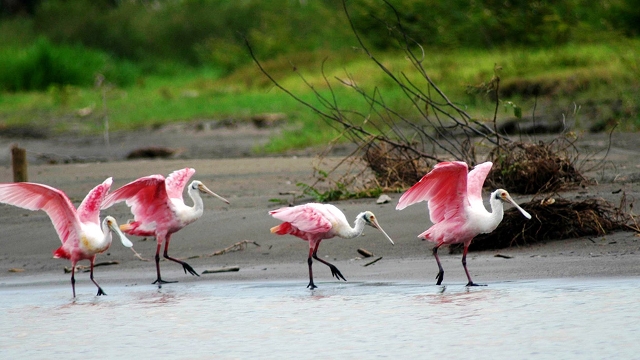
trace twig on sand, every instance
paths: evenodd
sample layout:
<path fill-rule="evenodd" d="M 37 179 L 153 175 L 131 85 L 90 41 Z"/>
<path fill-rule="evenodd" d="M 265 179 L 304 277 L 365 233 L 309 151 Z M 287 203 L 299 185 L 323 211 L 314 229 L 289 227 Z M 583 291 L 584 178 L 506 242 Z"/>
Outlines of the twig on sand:
<path fill-rule="evenodd" d="M 132 250 L 136 258 L 137 257 L 139 260 L 144 261 L 150 261 L 149 259 L 145 258 L 143 258 L 133 247 L 129 248 Z"/>
<path fill-rule="evenodd" d="M 221 250 L 219 250 L 210 254 L 201 255 L 197 255 L 186 258 L 188 259 L 192 259 L 206 257 L 210 257 L 224 254 L 230 252 L 241 251 L 246 249 L 246 244 L 250 243 L 256 245 L 254 246 L 261 247 L 257 242 L 248 240 L 244 240 L 233 244 Z"/>
<path fill-rule="evenodd" d="M 360 254 L 364 257 L 366 258 L 374 256 L 375 255 L 371 252 L 367 250 L 362 248 L 358 248 L 357 251 Z"/>
<path fill-rule="evenodd" d="M 366 267 L 375 263 L 382 259 L 382 256 L 381 256 L 377 258 L 376 259 L 365 264 L 362 266 Z"/>
<path fill-rule="evenodd" d="M 256 245 L 254 246 L 260 247 L 260 246 L 257 242 L 248 240 L 243 240 L 227 247 L 221 250 L 219 250 L 211 254 L 205 255 L 209 257 L 211 256 L 215 256 L 224 254 L 228 252 L 242 251 L 242 250 L 246 249 L 246 244 L 250 243 Z"/>
<path fill-rule="evenodd" d="M 236 272 L 240 270 L 240 267 L 238 266 L 232 266 L 228 267 L 224 267 L 216 269 L 211 269 L 202 271 L 201 274 L 219 273 L 224 272 Z"/>
<path fill-rule="evenodd" d="M 94 267 L 111 265 L 117 265 L 121 263 L 118 261 L 105 261 L 103 262 L 96 263 L 95 262 Z M 77 265 L 76 267 L 76 271 L 89 272 L 90 270 L 90 266 L 82 265 Z M 73 270 L 72 269 L 71 267 L 66 267 L 65 265 L 64 270 L 65 273 L 69 273 Z"/>

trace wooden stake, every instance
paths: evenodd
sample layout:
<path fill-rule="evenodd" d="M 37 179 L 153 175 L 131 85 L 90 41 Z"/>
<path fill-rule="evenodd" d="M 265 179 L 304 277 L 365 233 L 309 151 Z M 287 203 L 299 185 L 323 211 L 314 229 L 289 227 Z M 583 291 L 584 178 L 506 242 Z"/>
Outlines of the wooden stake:
<path fill-rule="evenodd" d="M 13 177 L 13 182 L 28 182 L 27 170 L 27 166 L 26 149 L 21 148 L 14 144 L 11 148 L 12 159 Z"/>

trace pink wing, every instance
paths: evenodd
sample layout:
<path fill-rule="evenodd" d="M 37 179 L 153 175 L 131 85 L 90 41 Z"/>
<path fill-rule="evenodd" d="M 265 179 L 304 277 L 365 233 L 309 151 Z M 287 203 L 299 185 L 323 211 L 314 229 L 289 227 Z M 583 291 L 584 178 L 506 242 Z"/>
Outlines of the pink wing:
<path fill-rule="evenodd" d="M 428 201 L 430 216 L 431 221 L 435 224 L 454 215 L 459 213 L 468 204 L 467 195 L 467 178 L 468 168 L 465 162 L 456 161 L 454 162 L 442 162 L 435 165 L 433 169 L 403 194 L 399 200 L 396 209 L 401 210 L 413 204 L 423 201 Z"/>
<path fill-rule="evenodd" d="M 177 170 L 171 173 L 167 178 L 165 182 L 166 190 L 167 194 L 169 198 L 178 199 L 183 200 L 183 192 L 185 187 L 191 176 L 195 173 L 195 169 L 191 168 L 184 168 L 186 169 Z"/>
<path fill-rule="evenodd" d="M 26 183 L 0 184 L 0 202 L 30 210 L 42 210 L 46 212 L 50 218 L 59 237 L 63 244 L 69 239 L 70 235 L 79 233 L 79 227 L 80 221 L 76 213 L 75 208 L 67 196 L 62 191 L 46 185 L 25 182 Z"/>
<path fill-rule="evenodd" d="M 163 176 L 159 175 L 154 175 L 143 177 L 123 186 L 108 196 L 103 204 L 103 208 L 110 206 L 114 203 L 125 200 L 127 205 L 131 207 L 131 211 L 134 216 L 134 220 L 140 222 L 145 229 L 150 231 L 155 229 L 159 223 L 163 223 L 172 218 L 172 214 L 168 204 L 169 202 L 165 188 L 165 181 Z"/>
<path fill-rule="evenodd" d="M 470 204 L 476 204 L 472 206 L 483 206 L 482 194 L 482 190 L 484 182 L 492 167 L 492 162 L 486 162 L 481 164 L 476 165 L 472 171 L 468 173 L 467 180 L 467 194 Z"/>
<path fill-rule="evenodd" d="M 101 209 L 106 209 L 116 203 L 127 200 L 136 196 L 141 190 L 150 187 L 156 188 L 159 184 L 164 184 L 164 177 L 161 175 L 150 175 L 152 176 L 143 177 L 133 181 L 121 187 L 107 196 L 104 200 L 101 206 Z"/>
<path fill-rule="evenodd" d="M 306 204 L 293 207 L 286 207 L 275 210 L 269 212 L 273 217 L 284 222 L 287 222 L 299 230 L 310 233 L 326 233 L 332 229 L 332 223 L 317 206 L 313 206 L 313 204 Z"/>
<path fill-rule="evenodd" d="M 79 220 L 83 223 L 93 223 L 99 225 L 100 223 L 100 210 L 102 203 L 110 189 L 112 183 L 112 179 L 110 176 L 101 184 L 93 188 L 87 195 L 77 209 L 77 213 Z"/>

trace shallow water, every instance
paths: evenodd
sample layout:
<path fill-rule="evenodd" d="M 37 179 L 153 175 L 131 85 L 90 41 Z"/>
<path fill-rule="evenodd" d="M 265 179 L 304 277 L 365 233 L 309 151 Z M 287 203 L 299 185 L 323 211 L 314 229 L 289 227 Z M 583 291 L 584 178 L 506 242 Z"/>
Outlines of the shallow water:
<path fill-rule="evenodd" d="M 95 289 L 87 285 L 77 287 L 78 297 L 72 300 L 68 286 L 0 287 L 0 358 L 147 358 L 158 356 L 177 358 L 355 358 L 461 358 L 472 359 L 559 358 L 568 359 L 637 358 L 640 348 L 640 279 L 564 279 L 492 283 L 485 287 L 467 288 L 462 283 L 444 286 L 398 282 L 372 282 L 356 283 L 320 282 L 318 289 L 309 292 L 301 282 L 221 283 L 213 281 L 165 285 L 161 290 L 151 286 L 107 286 L 108 296 L 94 297 Z"/>

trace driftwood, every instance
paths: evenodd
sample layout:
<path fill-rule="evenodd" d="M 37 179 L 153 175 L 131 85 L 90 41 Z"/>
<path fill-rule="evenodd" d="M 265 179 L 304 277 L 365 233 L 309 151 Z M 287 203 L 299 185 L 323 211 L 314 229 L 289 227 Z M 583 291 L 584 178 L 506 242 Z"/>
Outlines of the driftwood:
<path fill-rule="evenodd" d="M 381 256 L 377 258 L 376 259 L 365 264 L 362 266 L 366 267 L 375 263 L 382 259 L 382 256 Z"/>
<path fill-rule="evenodd" d="M 204 274 L 218 273 L 227 272 L 236 272 L 240 270 L 240 267 L 238 266 L 233 266 L 229 267 L 221 267 L 223 268 L 205 270 L 200 273 Z"/>
<path fill-rule="evenodd" d="M 374 256 L 374 254 L 367 250 L 362 248 L 358 248 L 360 249 L 357 249 L 357 252 L 362 255 L 362 256 L 366 258 Z"/>

